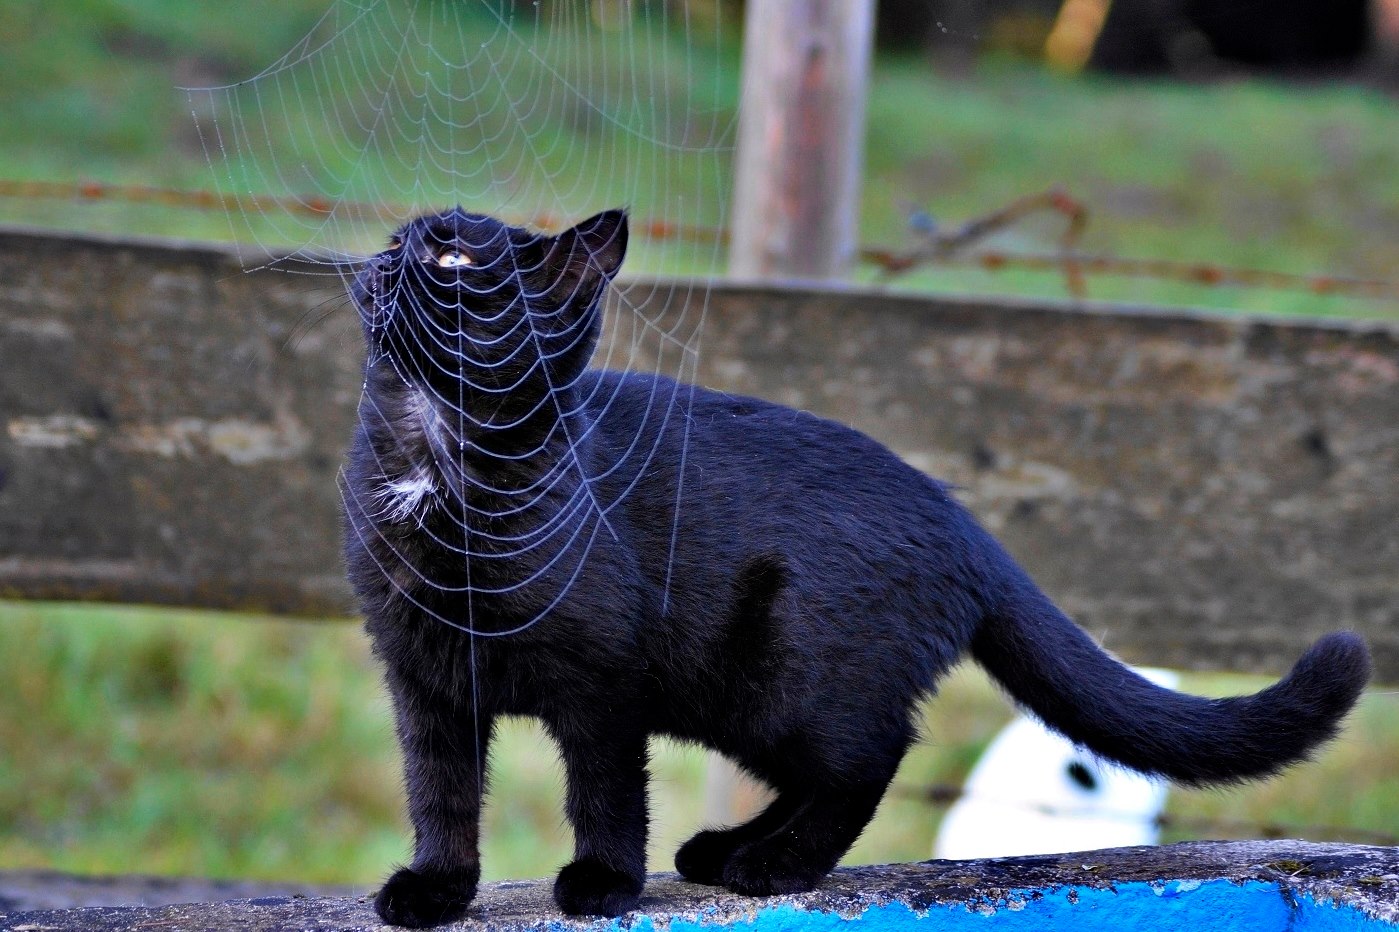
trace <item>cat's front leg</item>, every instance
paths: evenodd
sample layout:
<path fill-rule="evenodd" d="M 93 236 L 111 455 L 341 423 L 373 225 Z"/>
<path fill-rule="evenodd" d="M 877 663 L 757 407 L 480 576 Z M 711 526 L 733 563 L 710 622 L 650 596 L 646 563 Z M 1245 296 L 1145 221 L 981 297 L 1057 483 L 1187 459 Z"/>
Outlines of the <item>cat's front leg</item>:
<path fill-rule="evenodd" d="M 413 862 L 393 873 L 375 898 L 375 908 L 384 921 L 393 925 L 421 928 L 453 921 L 464 915 L 477 890 L 480 875 L 479 828 L 486 756 L 494 721 L 484 713 L 418 693 L 390 675 L 390 681 L 404 761 L 409 813 L 415 834 Z"/>
<path fill-rule="evenodd" d="M 578 713 L 549 727 L 559 744 L 567 778 L 566 812 L 575 832 L 575 859 L 561 870 L 555 885 L 555 900 L 567 914 L 617 916 L 636 908 L 645 879 L 647 824 L 647 734 L 629 703 L 614 696 L 578 704 Z M 584 718 L 590 709 L 596 717 L 606 710 L 606 718 Z"/>

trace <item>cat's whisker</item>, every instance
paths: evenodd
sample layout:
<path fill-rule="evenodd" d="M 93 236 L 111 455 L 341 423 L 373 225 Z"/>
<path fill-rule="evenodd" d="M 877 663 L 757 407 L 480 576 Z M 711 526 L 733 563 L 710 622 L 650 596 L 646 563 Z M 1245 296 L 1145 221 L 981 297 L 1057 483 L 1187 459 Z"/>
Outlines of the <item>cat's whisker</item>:
<path fill-rule="evenodd" d="M 337 294 L 316 303 L 303 313 L 280 346 L 280 351 L 285 354 L 294 352 L 307 337 L 318 327 L 337 313 L 353 306 L 353 301 L 348 295 Z"/>

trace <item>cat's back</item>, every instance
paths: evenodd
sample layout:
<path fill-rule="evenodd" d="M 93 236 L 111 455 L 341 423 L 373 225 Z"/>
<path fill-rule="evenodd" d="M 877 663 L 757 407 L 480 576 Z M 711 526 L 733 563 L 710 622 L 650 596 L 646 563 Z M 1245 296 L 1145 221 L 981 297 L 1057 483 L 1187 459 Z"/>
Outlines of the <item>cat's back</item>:
<path fill-rule="evenodd" d="M 765 479 L 798 487 L 837 478 L 852 488 L 867 487 L 887 491 L 890 483 L 941 491 L 942 485 L 904 463 L 884 445 L 853 428 L 808 412 L 759 398 L 728 393 L 677 381 L 664 375 L 596 370 L 589 373 L 588 403 L 609 446 L 633 448 L 644 445 L 655 449 L 658 454 L 697 458 L 699 466 Z"/>
<path fill-rule="evenodd" d="M 711 390 L 654 374 L 595 372 L 599 432 L 614 461 L 629 460 L 633 466 L 614 471 L 619 494 L 625 491 L 631 513 L 678 513 L 674 520 L 696 539 L 742 532 L 754 546 L 779 545 L 805 533 L 820 533 L 833 545 L 844 543 L 879 550 L 932 534 L 939 536 L 958 529 L 967 518 L 941 483 L 910 467 L 882 444 L 846 425 L 773 402 Z"/>

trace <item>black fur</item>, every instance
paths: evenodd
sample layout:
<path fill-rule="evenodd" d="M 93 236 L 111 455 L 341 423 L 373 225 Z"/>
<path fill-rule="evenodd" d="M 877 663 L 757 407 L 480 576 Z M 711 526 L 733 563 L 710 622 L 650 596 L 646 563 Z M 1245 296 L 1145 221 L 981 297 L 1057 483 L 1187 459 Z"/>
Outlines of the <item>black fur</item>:
<path fill-rule="evenodd" d="M 1331 635 L 1313 648 L 1285 681 L 1253 697 L 1208 701 L 1158 688 L 1115 662 L 1063 616 L 944 487 L 850 428 L 776 405 L 686 386 L 656 376 L 585 369 L 598 335 L 600 295 L 622 261 L 628 228 L 622 211 L 603 213 L 555 239 L 456 210 L 414 221 L 362 272 L 352 290 L 364 317 L 371 362 L 344 485 L 349 569 L 395 704 L 415 840 L 414 861 L 390 879 L 375 904 L 386 922 L 426 926 L 462 915 L 479 881 L 478 824 L 492 722 L 502 714 L 540 717 L 562 751 L 576 852 L 554 888 L 565 912 L 616 915 L 635 907 L 645 878 L 647 737 L 659 733 L 717 748 L 773 787 L 776 800 L 747 825 L 695 835 L 676 855 L 677 868 L 692 880 L 758 896 L 811 889 L 837 863 L 870 819 L 913 736 L 915 704 L 968 649 L 1027 709 L 1105 758 L 1188 783 L 1227 781 L 1272 773 L 1330 737 L 1368 678 L 1368 653 L 1354 635 Z M 433 480 L 415 508 L 383 506 L 385 482 L 410 475 Z M 447 243 L 468 251 L 471 265 L 443 271 L 431 259 Z"/>

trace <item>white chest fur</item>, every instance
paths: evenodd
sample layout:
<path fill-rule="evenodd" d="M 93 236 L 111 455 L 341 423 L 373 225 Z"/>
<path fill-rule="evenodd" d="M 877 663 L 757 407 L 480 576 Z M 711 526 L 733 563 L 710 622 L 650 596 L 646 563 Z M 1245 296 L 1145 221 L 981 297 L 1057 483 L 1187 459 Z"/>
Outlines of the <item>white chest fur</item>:
<path fill-rule="evenodd" d="M 380 514 L 387 520 L 397 523 L 407 521 L 420 515 L 429 505 L 437 492 L 438 486 L 435 476 L 426 468 L 418 467 L 404 476 L 386 481 L 377 492 L 381 507 Z"/>
<path fill-rule="evenodd" d="M 441 477 L 438 463 L 444 452 L 445 431 L 440 415 L 428 397 L 414 388 L 406 398 L 405 415 L 398 425 L 398 444 L 412 465 L 397 475 L 386 475 L 376 492 L 380 517 L 395 523 L 421 519 L 434 502 L 441 488 Z"/>

